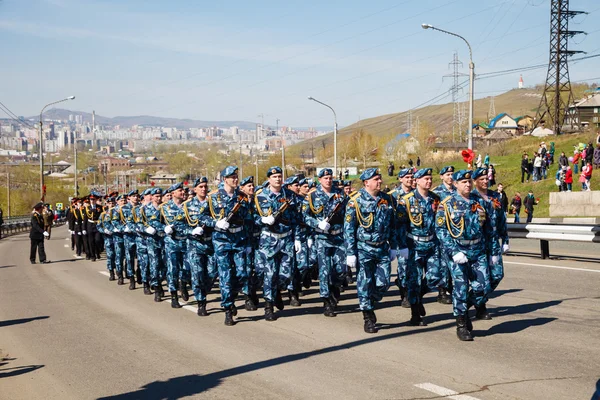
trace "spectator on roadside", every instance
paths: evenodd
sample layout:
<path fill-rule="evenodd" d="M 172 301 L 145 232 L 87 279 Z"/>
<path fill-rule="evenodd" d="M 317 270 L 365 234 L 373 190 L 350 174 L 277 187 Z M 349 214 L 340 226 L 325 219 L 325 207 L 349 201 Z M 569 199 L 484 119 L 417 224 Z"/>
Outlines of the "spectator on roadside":
<path fill-rule="evenodd" d="M 569 165 L 569 161 L 564 152 L 561 152 L 558 162 L 559 167 L 565 167 Z"/>
<path fill-rule="evenodd" d="M 0 209 L 0 239 L 2 238 L 2 234 L 3 218 L 3 212 L 1 206 Z"/>
<path fill-rule="evenodd" d="M 593 167 L 591 163 L 592 162 L 587 162 L 585 167 L 582 170 L 582 175 L 584 178 L 584 185 L 585 187 L 581 190 L 591 191 L 591 183 L 590 183 L 592 176 Z"/>
<path fill-rule="evenodd" d="M 541 180 L 542 159 L 541 155 L 539 153 L 535 153 L 534 156 L 533 169 L 534 167 L 533 177 L 533 181 L 535 182 Z"/>
<path fill-rule="evenodd" d="M 490 165 L 490 158 L 488 153 L 486 153 L 483 163 L 485 164 L 483 165 Z"/>
<path fill-rule="evenodd" d="M 502 183 L 498 183 L 497 192 L 499 193 L 501 206 L 502 206 L 502 210 L 506 213 L 508 212 L 508 199 L 506 193 L 504 192 L 504 188 Z"/>
<path fill-rule="evenodd" d="M 413 166 L 413 160 L 411 159 L 409 159 L 408 164 L 411 169 Z"/>
<path fill-rule="evenodd" d="M 393 163 L 391 162 L 389 162 L 388 167 L 388 176 L 394 176 L 395 167 Z"/>
<path fill-rule="evenodd" d="M 416 166 L 419 167 L 421 166 L 421 161 L 419 156 L 418 155 L 416 162 Z"/>
<path fill-rule="evenodd" d="M 596 145 L 599 145 L 600 143 L 600 128 L 597 132 L 596 140 L 595 141 Z"/>
<path fill-rule="evenodd" d="M 481 154 L 477 154 L 479 155 L 477 156 L 475 164 L 477 168 L 481 168 L 482 166 L 482 159 Z"/>
<path fill-rule="evenodd" d="M 521 166 L 521 183 L 524 183 L 525 176 L 527 176 L 526 180 L 528 183 L 531 176 L 531 175 L 529 167 L 529 161 L 528 154 L 524 153 L 522 157 Z"/>
<path fill-rule="evenodd" d="M 555 147 L 555 143 L 554 142 L 550 142 L 550 146 L 551 146 L 549 151 L 548 154 L 549 165 L 552 165 L 554 162 Z"/>
<path fill-rule="evenodd" d="M 522 200 L 519 192 L 516 192 L 516 193 L 511 202 L 511 212 L 515 215 L 514 222 L 515 223 L 519 223 L 520 221 L 520 213 L 522 204 Z"/>
<path fill-rule="evenodd" d="M 349 176 L 349 171 L 347 168 L 344 172 L 344 179 L 347 180 L 348 180 Z"/>
<path fill-rule="evenodd" d="M 573 176 L 573 172 L 570 166 L 567 166 L 566 169 L 564 181 L 566 186 L 566 190 L 567 192 L 571 192 L 572 190 Z"/>
<path fill-rule="evenodd" d="M 566 167 L 562 167 L 557 170 L 557 171 L 555 175 L 555 179 L 556 185 L 560 193 L 561 192 L 566 191 L 565 175 L 566 171 Z"/>
<path fill-rule="evenodd" d="M 495 185 L 496 184 L 495 177 L 495 170 L 493 166 L 491 164 L 488 168 L 488 173 L 487 171 L 488 179 L 488 187 L 491 187 Z"/>
<path fill-rule="evenodd" d="M 593 167 L 597 169 L 600 168 L 600 144 L 597 144 L 593 154 Z"/>
<path fill-rule="evenodd" d="M 526 223 L 530 223 L 532 220 L 534 211 L 534 207 L 537 203 L 536 199 L 534 197 L 533 192 L 530 188 L 528 195 L 525 198 L 523 202 L 524 208 L 525 206 L 525 211 L 528 215 L 527 216 Z"/>
<path fill-rule="evenodd" d="M 588 144 L 586 150 L 585 162 L 586 164 L 588 163 L 593 164 L 594 154 L 594 148 L 591 142 L 589 143 Z"/>
<path fill-rule="evenodd" d="M 573 173 L 577 174 L 579 170 L 578 169 L 578 165 L 580 158 L 581 160 L 581 155 L 579 151 L 580 150 L 575 149 L 574 151 L 573 160 Z"/>

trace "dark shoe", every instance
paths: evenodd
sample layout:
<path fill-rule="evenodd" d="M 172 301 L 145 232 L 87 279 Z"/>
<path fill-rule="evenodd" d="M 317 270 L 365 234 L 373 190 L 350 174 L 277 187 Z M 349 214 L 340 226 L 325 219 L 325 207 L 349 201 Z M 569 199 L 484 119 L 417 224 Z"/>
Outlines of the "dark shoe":
<path fill-rule="evenodd" d="M 124 283 L 123 272 L 121 271 L 122 272 L 118 272 L 117 276 L 118 276 L 117 284 L 119 285 L 123 285 Z"/>
<path fill-rule="evenodd" d="M 290 306 L 295 307 L 297 307 L 301 306 L 301 302 L 299 301 L 297 292 L 293 291 L 289 291 L 288 293 L 290 302 Z"/>
<path fill-rule="evenodd" d="M 31 261 L 30 260 L 31 264 L 36 264 L 36 261 Z"/>
<path fill-rule="evenodd" d="M 273 303 L 271 302 L 266 302 L 264 311 L 265 313 L 265 320 L 271 322 L 278 320 L 274 313 L 273 307 Z"/>
<path fill-rule="evenodd" d="M 257 308 L 259 304 L 259 298 L 257 294 L 255 289 L 252 289 L 250 294 L 249 296 L 252 301 Z"/>
<path fill-rule="evenodd" d="M 49 260 L 45 260 L 40 262 L 42 264 L 48 264 L 51 262 Z"/>
<path fill-rule="evenodd" d="M 466 326 L 468 331 L 471 332 L 473 331 L 473 325 L 471 320 L 468 314 L 468 310 L 466 316 L 465 314 L 466 322 Z"/>
<path fill-rule="evenodd" d="M 324 315 L 327 317 L 336 317 L 336 313 L 335 313 L 333 305 L 331 303 L 330 299 L 324 299 Z"/>
<path fill-rule="evenodd" d="M 155 290 L 154 295 L 154 301 L 156 302 L 160 302 L 162 301 L 162 297 L 159 291 L 157 290 Z"/>
<path fill-rule="evenodd" d="M 257 310 L 257 306 L 256 305 L 251 297 L 246 295 L 245 298 L 245 302 L 244 306 L 247 311 L 255 311 Z"/>
<path fill-rule="evenodd" d="M 136 274 L 136 278 L 137 284 L 141 285 L 142 283 L 141 271 L 138 265 L 138 268 L 135 273 Z"/>
<path fill-rule="evenodd" d="M 130 278 L 129 286 L 129 290 L 134 290 L 136 287 L 136 283 L 134 279 L 135 278 Z"/>
<path fill-rule="evenodd" d="M 461 316 L 456 317 L 457 331 L 457 337 L 458 337 L 460 341 L 472 341 L 473 339 L 469 331 L 468 331 L 466 323 L 467 319 L 465 315 L 461 315 Z"/>
<path fill-rule="evenodd" d="M 179 302 L 178 300 L 178 296 L 177 291 L 172 291 L 170 292 L 171 296 L 171 307 L 174 308 L 180 308 L 182 307 Z"/>
<path fill-rule="evenodd" d="M 233 316 L 237 316 L 238 313 L 237 308 L 234 303 L 230 307 L 231 312 Z"/>
<path fill-rule="evenodd" d="M 377 318 L 375 313 L 374 310 L 371 310 L 369 311 L 371 320 L 375 323 L 377 323 Z"/>
<path fill-rule="evenodd" d="M 402 287 L 399 287 L 401 298 L 401 307 L 404 308 L 409 308 L 411 307 L 410 303 L 408 299 L 407 293 L 407 289 Z"/>
<path fill-rule="evenodd" d="M 186 283 L 184 282 L 180 282 L 180 288 L 181 296 L 182 300 L 186 302 L 189 300 L 189 296 Z"/>
<path fill-rule="evenodd" d="M 309 289 L 311 287 L 312 281 L 310 270 L 307 270 L 303 272 L 302 285 L 305 289 Z"/>
<path fill-rule="evenodd" d="M 363 311 L 364 327 L 364 332 L 372 334 L 377 333 L 377 328 L 374 321 L 372 320 L 371 316 L 370 311 Z"/>
<path fill-rule="evenodd" d="M 336 286 L 334 286 L 331 288 L 331 292 L 333 299 L 335 302 L 334 306 L 337 306 L 338 302 L 339 304 L 340 294 L 340 288 Z"/>
<path fill-rule="evenodd" d="M 450 296 L 449 297 L 444 288 L 440 288 L 438 292 L 437 301 L 438 303 L 443 304 L 452 304 L 452 300 Z"/>
<path fill-rule="evenodd" d="M 149 283 L 145 283 L 147 282 L 143 283 L 143 289 L 144 295 L 152 295 L 152 292 L 151 292 Z"/>
<path fill-rule="evenodd" d="M 418 305 L 419 307 L 419 312 L 420 316 L 424 317 L 425 315 L 426 317 L 426 311 L 422 302 Z M 420 300 L 422 301 L 422 299 Z"/>
<path fill-rule="evenodd" d="M 426 324 L 421 317 L 419 304 L 413 304 L 415 305 L 411 305 L 411 318 L 408 322 L 413 326 L 426 326 Z"/>
<path fill-rule="evenodd" d="M 276 308 L 281 311 L 284 310 L 284 305 L 282 297 L 280 290 L 277 290 L 276 295 L 275 301 L 274 303 Z"/>
<path fill-rule="evenodd" d="M 96 261 L 96 258 L 92 258 L 91 261 L 94 262 Z"/>
<path fill-rule="evenodd" d="M 488 312 L 485 304 L 478 307 L 476 307 L 476 319 L 483 320 L 491 320 L 492 318 L 490 314 Z"/>
<path fill-rule="evenodd" d="M 231 309 L 226 309 L 225 312 L 225 317 L 224 324 L 227 326 L 231 326 L 235 325 L 235 320 L 234 322 L 233 317 Z"/>
<path fill-rule="evenodd" d="M 198 306 L 197 315 L 200 316 L 208 316 L 208 314 L 206 308 L 206 302 L 204 301 L 200 302 L 198 302 Z"/>
<path fill-rule="evenodd" d="M 109 281 L 113 281 L 117 278 L 115 278 L 115 274 L 114 269 L 113 269 L 109 271 Z"/>

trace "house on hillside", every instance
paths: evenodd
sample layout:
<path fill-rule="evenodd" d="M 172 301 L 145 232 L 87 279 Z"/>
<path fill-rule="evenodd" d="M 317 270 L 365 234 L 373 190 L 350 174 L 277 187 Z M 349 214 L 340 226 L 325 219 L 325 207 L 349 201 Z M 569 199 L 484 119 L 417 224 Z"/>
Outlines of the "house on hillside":
<path fill-rule="evenodd" d="M 516 120 L 506 113 L 500 113 L 490 121 L 489 125 L 490 133 L 492 133 L 496 130 L 500 130 L 510 135 L 515 135 L 518 129 L 518 125 Z"/>
<path fill-rule="evenodd" d="M 475 137 L 479 137 L 481 138 L 485 136 L 489 133 L 489 128 L 487 124 L 485 123 L 482 123 L 478 124 L 474 124 L 472 128 L 473 136 Z"/>
<path fill-rule="evenodd" d="M 595 130 L 600 128 L 600 93 L 596 93 L 591 95 L 569 107 L 569 113 L 565 119 L 565 125 L 571 125 L 571 124 L 584 127 L 589 127 Z M 575 118 L 571 117 L 571 112 L 576 109 L 579 113 L 581 123 Z"/>
<path fill-rule="evenodd" d="M 511 138 L 511 136 L 503 130 L 495 129 L 490 134 L 486 135 L 483 139 L 487 145 L 485 146 L 489 146 L 496 143 L 500 141 L 506 140 Z"/>
<path fill-rule="evenodd" d="M 521 132 L 525 132 L 529 131 L 533 129 L 534 123 L 534 118 L 528 115 L 524 115 L 516 118 L 515 119 L 519 128 L 520 133 Z"/>

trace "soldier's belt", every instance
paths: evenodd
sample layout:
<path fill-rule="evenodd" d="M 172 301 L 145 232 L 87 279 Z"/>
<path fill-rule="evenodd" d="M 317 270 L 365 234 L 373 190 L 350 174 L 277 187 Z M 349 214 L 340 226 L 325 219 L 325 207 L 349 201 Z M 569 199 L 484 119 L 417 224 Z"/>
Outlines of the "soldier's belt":
<path fill-rule="evenodd" d="M 340 229 L 332 231 L 324 231 L 320 229 L 316 228 L 318 229 L 315 229 L 315 232 L 318 233 L 330 235 L 335 235 L 339 234 L 343 232 L 343 229 L 340 228 Z"/>
<path fill-rule="evenodd" d="M 291 235 L 293 231 L 289 231 L 284 233 L 275 233 L 268 231 L 264 230 L 266 231 L 262 231 L 262 235 L 263 234 L 267 236 L 273 237 L 277 239 L 282 239 L 287 237 Z"/>
<path fill-rule="evenodd" d="M 456 239 L 457 243 L 461 245 L 470 245 L 477 244 L 481 242 L 481 240 L 479 237 L 478 239 L 468 240 Z"/>
<path fill-rule="evenodd" d="M 187 238 L 186 236 L 182 236 L 175 235 L 171 236 L 173 238 L 171 239 L 178 240 L 186 240 Z"/>
<path fill-rule="evenodd" d="M 242 231 L 243 229 L 243 227 L 239 226 L 241 227 L 229 228 L 227 230 L 223 230 L 221 229 L 215 228 L 216 231 L 223 233 L 237 233 Z"/>
<path fill-rule="evenodd" d="M 414 241 L 422 242 L 426 242 L 431 241 L 434 237 L 434 235 L 424 236 L 419 236 L 413 235 L 409 233 L 408 235 L 406 236 Z"/>
<path fill-rule="evenodd" d="M 189 238 L 193 240 L 198 241 L 205 242 L 213 240 L 211 239 L 213 238 L 209 236 L 205 236 L 201 235 L 202 236 L 194 235 L 190 235 Z"/>
<path fill-rule="evenodd" d="M 261 233 L 261 231 L 258 231 L 253 233 L 253 237 L 257 238 L 260 237 Z"/>
<path fill-rule="evenodd" d="M 373 246 L 380 246 L 388 242 L 386 241 L 384 241 L 376 242 L 364 240 L 360 240 L 360 242 L 365 243 L 368 245 Z"/>

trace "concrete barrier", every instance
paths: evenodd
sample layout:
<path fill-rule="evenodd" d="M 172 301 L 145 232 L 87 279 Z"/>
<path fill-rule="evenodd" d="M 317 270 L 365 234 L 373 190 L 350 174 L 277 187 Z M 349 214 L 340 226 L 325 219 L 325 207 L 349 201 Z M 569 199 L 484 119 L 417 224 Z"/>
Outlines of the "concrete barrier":
<path fill-rule="evenodd" d="M 551 192 L 549 199 L 549 213 L 551 217 L 600 217 L 600 191 L 586 191 L 584 192 Z"/>

